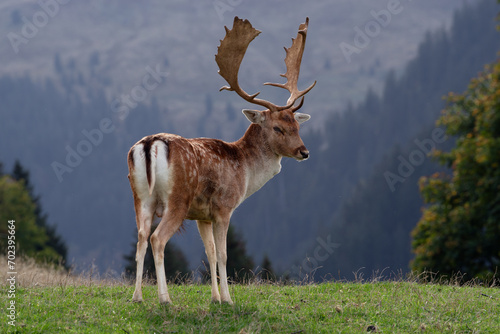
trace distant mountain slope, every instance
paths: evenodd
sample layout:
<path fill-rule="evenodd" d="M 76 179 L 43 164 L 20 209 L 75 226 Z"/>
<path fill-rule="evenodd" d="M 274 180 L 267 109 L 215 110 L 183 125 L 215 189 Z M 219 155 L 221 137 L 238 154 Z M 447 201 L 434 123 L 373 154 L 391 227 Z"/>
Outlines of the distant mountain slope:
<path fill-rule="evenodd" d="M 0 35 L 7 37 L 0 40 L 1 74 L 20 75 L 26 74 L 39 78 L 55 76 L 55 56 L 63 63 L 69 63 L 108 95 L 114 97 L 127 93 L 142 80 L 146 67 L 160 64 L 169 74 L 168 80 L 152 94 L 163 104 L 182 111 L 173 120 L 184 125 L 188 136 L 201 135 L 187 122 L 201 118 L 199 110 L 204 108 L 207 95 L 212 97 L 215 110 L 223 111 L 228 100 L 239 109 L 246 104 L 230 94 L 220 94 L 217 90 L 224 82 L 218 75 L 213 56 L 224 32 L 223 25 L 231 26 L 234 15 L 250 19 L 254 26 L 264 32 L 252 43 L 243 65 L 241 79 L 249 91 L 261 90 L 272 99 L 282 99 L 284 95 L 271 88 L 262 88 L 261 83 L 279 80 L 278 74 L 284 72 L 282 46 L 288 46 L 298 26 L 308 15 L 311 19 L 310 32 L 301 79 L 305 84 L 315 79 L 321 82 L 308 100 L 308 108 L 316 111 L 316 124 L 320 124 L 325 114 L 333 109 L 340 109 L 350 100 L 360 100 L 369 85 L 379 85 L 387 69 L 401 66 L 415 54 L 415 48 L 425 30 L 440 26 L 450 20 L 450 12 L 461 4 L 454 0 L 401 2 L 394 14 L 386 19 L 388 0 L 350 1 L 346 0 L 288 1 L 213 1 L 194 3 L 177 0 L 152 0 L 145 3 L 128 0 L 109 0 L 71 1 L 63 5 L 54 0 L 39 2 L 29 1 L 4 1 L 0 13 Z M 383 24 L 358 52 L 352 55 L 349 64 L 340 48 L 341 42 L 354 45 L 358 27 L 364 31 L 370 22 L 374 23 L 376 16 Z M 237 134 L 226 131 L 231 137 Z"/>

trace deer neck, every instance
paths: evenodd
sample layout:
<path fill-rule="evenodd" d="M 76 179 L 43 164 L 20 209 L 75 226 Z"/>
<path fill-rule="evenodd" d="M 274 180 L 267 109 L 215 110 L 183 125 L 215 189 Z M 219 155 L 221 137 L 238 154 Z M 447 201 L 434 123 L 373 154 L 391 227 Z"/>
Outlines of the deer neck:
<path fill-rule="evenodd" d="M 264 131 L 259 125 L 251 124 L 242 138 L 235 143 L 238 148 L 244 153 L 245 161 L 247 191 L 246 192 L 245 199 L 258 190 L 273 177 L 281 171 L 281 160 L 282 156 L 278 155 L 272 151 Z"/>

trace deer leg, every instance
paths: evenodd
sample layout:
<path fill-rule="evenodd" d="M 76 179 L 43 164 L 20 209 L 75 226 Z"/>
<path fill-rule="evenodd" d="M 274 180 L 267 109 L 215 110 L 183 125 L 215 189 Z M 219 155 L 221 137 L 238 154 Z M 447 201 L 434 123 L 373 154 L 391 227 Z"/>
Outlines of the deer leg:
<path fill-rule="evenodd" d="M 172 303 L 167 288 L 164 264 L 164 250 L 166 245 L 169 240 L 178 230 L 182 225 L 187 209 L 183 210 L 182 208 L 173 208 L 170 210 L 165 209 L 160 222 L 156 230 L 151 236 L 151 242 L 155 263 L 158 288 L 159 300 L 161 304 Z"/>
<path fill-rule="evenodd" d="M 211 280 L 211 295 L 212 302 L 220 302 L 221 300 L 220 295 L 218 290 L 216 264 L 217 264 L 216 250 L 214 240 L 212 225 L 212 223 L 208 221 L 197 221 L 198 229 L 203 241 L 210 268 Z"/>
<path fill-rule="evenodd" d="M 148 244 L 148 240 L 150 233 L 152 220 L 153 218 L 153 214 L 149 209 L 143 208 L 137 213 L 138 239 L 136 255 L 136 261 L 137 265 L 136 270 L 136 283 L 134 292 L 132 300 L 135 302 L 142 302 L 142 279 L 144 267 L 144 260 Z"/>
<path fill-rule="evenodd" d="M 226 217 L 228 218 L 223 219 L 219 219 L 214 223 L 213 228 L 215 242 L 216 248 L 217 260 L 219 272 L 220 280 L 220 286 L 221 302 L 226 303 L 233 304 L 229 292 L 227 280 L 226 263 L 227 265 L 227 246 L 226 248 L 227 231 L 229 226 L 230 216 Z"/>

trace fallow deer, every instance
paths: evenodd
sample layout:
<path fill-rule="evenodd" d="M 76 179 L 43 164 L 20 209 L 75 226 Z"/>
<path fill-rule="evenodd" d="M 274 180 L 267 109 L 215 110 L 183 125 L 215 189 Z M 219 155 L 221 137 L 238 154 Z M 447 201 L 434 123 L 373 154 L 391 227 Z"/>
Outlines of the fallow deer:
<path fill-rule="evenodd" d="M 138 233 L 136 283 L 132 301 L 142 302 L 142 279 L 144 260 L 154 214 L 162 218 L 150 239 L 155 262 L 159 299 L 160 303 L 171 303 L 167 287 L 164 266 L 164 249 L 167 242 L 181 227 L 185 219 L 196 220 L 209 262 L 211 278 L 211 301 L 232 303 L 228 288 L 226 268 L 226 236 L 232 213 L 243 201 L 262 187 L 267 181 L 280 172 L 282 157 L 290 157 L 300 161 L 308 159 L 309 153 L 299 135 L 299 124 L 308 120 L 311 116 L 295 112 L 302 107 L 305 94 L 313 88 L 316 82 L 303 91 L 298 91 L 297 84 L 301 61 L 304 49 L 309 20 L 299 26 L 299 31 L 290 48 L 285 48 L 286 73 L 282 76 L 288 80 L 285 84 L 265 83 L 283 88 L 291 92 L 286 106 L 279 106 L 265 100 L 255 98 L 259 93 L 249 95 L 238 85 L 238 71 L 248 45 L 261 32 L 252 27 L 249 21 L 235 17 L 232 30 L 225 27 L 226 34 L 219 47 L 215 59 L 219 67 L 219 73 L 230 85 L 220 88 L 235 92 L 246 101 L 265 107 L 264 111 L 242 110 L 251 123 L 243 137 L 236 142 L 228 143 L 220 140 L 204 138 L 188 139 L 172 134 L 162 133 L 145 137 L 132 146 L 128 154 L 129 179 L 133 193 Z M 220 295 L 217 282 L 217 262 L 220 276 Z M 296 107 L 295 102 L 302 98 Z"/>

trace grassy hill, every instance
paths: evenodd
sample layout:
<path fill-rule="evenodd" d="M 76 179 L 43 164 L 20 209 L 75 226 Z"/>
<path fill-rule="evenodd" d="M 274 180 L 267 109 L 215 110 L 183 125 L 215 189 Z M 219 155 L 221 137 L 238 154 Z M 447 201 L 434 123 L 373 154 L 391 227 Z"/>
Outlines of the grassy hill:
<path fill-rule="evenodd" d="M 333 281 L 319 284 L 284 285 L 255 282 L 243 285 L 231 285 L 230 290 L 235 304 L 231 306 L 210 303 L 210 286 L 191 283 L 168 286 L 174 305 L 162 306 L 158 304 L 156 286 L 148 285 L 143 288 L 145 301 L 141 304 L 130 302 L 134 286 L 122 282 L 93 279 L 91 273 L 76 277 L 69 276 L 55 270 L 40 269 L 32 264 L 23 265 L 23 273 L 18 275 L 19 282 L 13 299 L 5 292 L 0 295 L 2 305 L 8 305 L 10 300 L 15 300 L 16 314 L 16 327 L 10 326 L 5 315 L 0 323 L 0 332 L 47 333 L 208 333 L 355 333 L 360 332 L 397 333 L 497 333 L 500 329 L 499 288 L 472 283 L 460 286 L 451 282 L 440 284 L 424 276 L 381 282 L 375 280 L 346 283 Z M 6 280 L 2 277 L 2 292 L 7 291 Z"/>

